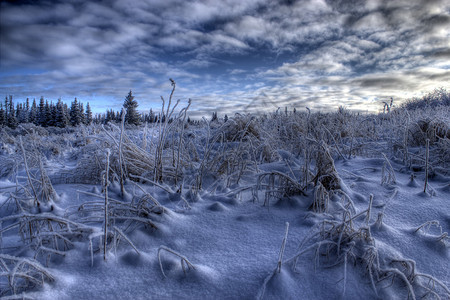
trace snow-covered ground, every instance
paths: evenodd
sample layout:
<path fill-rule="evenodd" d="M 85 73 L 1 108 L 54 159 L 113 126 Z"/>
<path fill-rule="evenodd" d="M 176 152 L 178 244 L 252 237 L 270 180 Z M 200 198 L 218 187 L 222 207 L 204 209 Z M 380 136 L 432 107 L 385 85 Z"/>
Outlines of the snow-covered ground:
<path fill-rule="evenodd" d="M 2 142 L 0 196 L 1 209 L 0 296 L 7 298 L 69 299 L 389 299 L 450 298 L 449 238 L 450 222 L 450 179 L 447 162 L 430 157 L 443 145 L 432 144 L 429 161 L 429 180 L 425 191 L 425 146 L 411 144 L 408 153 L 393 150 L 404 136 L 393 131 L 397 125 L 391 120 L 388 128 L 383 120 L 357 121 L 345 128 L 353 140 L 333 134 L 339 130 L 334 125 L 325 130 L 313 123 L 316 119 L 297 118 L 277 115 L 271 120 L 229 119 L 229 125 L 205 124 L 169 131 L 163 152 L 162 181 L 158 181 L 153 170 L 143 170 L 158 160 L 136 163 L 137 158 L 155 159 L 160 134 L 142 134 L 144 129 L 127 130 L 126 144 L 121 145 L 120 128 L 84 128 L 81 133 L 62 136 L 30 134 L 21 139 L 3 131 Z M 107 198 L 104 189 L 107 148 L 111 150 Z M 121 191 L 120 172 L 130 172 L 127 178 Z M 108 239 L 104 250 L 105 208 Z M 184 142 L 177 144 L 180 134 Z M 353 122 L 350 115 L 346 124 Z"/>

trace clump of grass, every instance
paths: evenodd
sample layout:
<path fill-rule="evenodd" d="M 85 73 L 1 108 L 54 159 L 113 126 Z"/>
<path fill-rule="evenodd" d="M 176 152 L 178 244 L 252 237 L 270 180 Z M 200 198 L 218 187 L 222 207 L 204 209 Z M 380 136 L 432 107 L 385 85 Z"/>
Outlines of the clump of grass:
<path fill-rule="evenodd" d="M 328 211 L 328 205 L 331 194 L 338 193 L 342 193 L 342 183 L 335 166 L 334 161 L 330 153 L 328 146 L 322 141 L 317 147 L 316 161 L 316 165 L 317 171 L 313 181 L 315 185 L 314 202 L 313 200 L 312 209 L 316 212 L 320 213 Z"/>
<path fill-rule="evenodd" d="M 29 290 L 34 287 L 41 286 L 46 282 L 51 282 L 55 280 L 54 276 L 44 267 L 37 261 L 33 259 L 23 258 L 13 256 L 5 254 L 0 254 L 0 297 L 5 297 L 5 299 L 18 294 Z"/>
<path fill-rule="evenodd" d="M 385 154 L 383 153 L 382 153 L 384 160 L 381 173 L 381 184 L 395 184 L 396 182 L 395 172 L 389 160 Z"/>
<path fill-rule="evenodd" d="M 300 246 L 298 253 L 283 263 L 291 264 L 295 271 L 298 267 L 300 256 L 313 252 L 316 267 L 322 265 L 327 268 L 344 265 L 342 297 L 345 297 L 346 287 L 347 269 L 352 264 L 361 266 L 369 278 L 372 289 L 377 297 L 379 289 L 377 285 L 383 281 L 399 281 L 406 286 L 408 297 L 415 299 L 418 294 L 424 297 L 431 294 L 440 300 L 440 296 L 450 297 L 450 290 L 443 283 L 433 276 L 417 272 L 414 261 L 386 255 L 380 257 L 376 241 L 371 232 L 370 218 L 372 201 L 371 196 L 367 210 L 354 214 L 346 208 L 342 213 L 342 219 L 326 219 L 312 230 L 312 234 L 306 237 Z M 434 222 L 428 222 L 418 227 L 416 231 L 437 224 Z M 367 215 L 364 222 L 359 222 L 359 216 Z M 375 224 L 382 222 L 380 216 Z"/>
<path fill-rule="evenodd" d="M 258 191 L 265 188 L 264 206 L 269 206 L 270 200 L 273 199 L 278 200 L 295 195 L 305 195 L 303 188 L 297 180 L 284 173 L 276 171 L 272 171 L 270 172 L 265 172 L 258 175 L 257 182 L 254 188 L 254 194 L 257 201 L 258 199 Z"/>
<path fill-rule="evenodd" d="M 154 161 L 154 156 L 143 149 L 128 137 L 123 127 L 119 128 L 111 124 L 110 126 L 111 131 L 104 129 L 104 131 L 108 138 L 106 141 L 111 149 L 110 164 L 111 165 L 110 172 L 113 172 L 114 176 L 121 182 L 121 189 L 123 189 L 124 179 L 130 177 L 130 175 L 136 175 L 141 176 L 152 172 L 155 168 Z"/>

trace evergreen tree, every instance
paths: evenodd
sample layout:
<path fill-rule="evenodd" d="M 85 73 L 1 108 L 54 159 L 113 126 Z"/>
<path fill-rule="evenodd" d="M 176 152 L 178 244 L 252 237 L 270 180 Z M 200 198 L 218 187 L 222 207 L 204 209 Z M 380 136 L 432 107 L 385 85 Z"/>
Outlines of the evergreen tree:
<path fill-rule="evenodd" d="M 155 121 L 155 114 L 151 108 L 149 114 L 149 118 L 148 122 L 150 123 L 154 123 Z"/>
<path fill-rule="evenodd" d="M 40 101 L 38 113 L 38 124 L 41 126 L 45 127 L 46 125 L 46 120 L 45 105 L 45 101 L 43 95 L 40 99 Z"/>
<path fill-rule="evenodd" d="M 63 110 L 66 120 L 67 118 L 68 124 L 69 125 L 70 123 L 70 113 L 68 105 L 65 103 L 63 103 Z"/>
<path fill-rule="evenodd" d="M 8 118 L 9 112 L 9 103 L 7 95 L 5 98 L 5 123 L 6 123 Z"/>
<path fill-rule="evenodd" d="M 44 116 L 44 127 L 51 126 L 52 126 L 51 117 L 51 110 L 50 106 L 48 102 L 48 100 L 45 101 Z"/>
<path fill-rule="evenodd" d="M 29 119 L 30 106 L 29 103 L 29 98 L 27 98 L 26 101 L 25 106 L 24 104 L 21 118 L 23 123 L 27 123 L 30 122 Z"/>
<path fill-rule="evenodd" d="M 79 105 L 76 97 L 75 100 L 72 102 L 70 112 L 70 122 L 72 126 L 76 126 L 80 124 L 81 123 L 81 119 Z"/>
<path fill-rule="evenodd" d="M 48 126 L 57 126 L 56 123 L 56 106 L 51 101 L 47 115 L 47 122 Z"/>
<path fill-rule="evenodd" d="M 14 105 L 12 100 L 12 96 L 9 96 L 9 101 L 7 102 L 9 106 L 9 107 L 7 110 L 7 116 L 6 120 L 7 126 L 14 129 L 17 127 L 18 123 L 15 112 Z"/>
<path fill-rule="evenodd" d="M 16 116 L 18 120 L 19 123 L 28 123 L 28 113 L 26 107 L 26 105 L 22 103 L 21 103 L 17 105 Z"/>
<path fill-rule="evenodd" d="M 58 101 L 56 105 L 55 120 L 55 126 L 62 128 L 65 128 L 69 123 L 66 113 L 64 109 L 64 105 L 61 100 L 62 99 L 58 99 Z"/>
<path fill-rule="evenodd" d="M 33 101 L 29 114 L 28 121 L 34 123 L 32 124 L 38 125 L 38 111 L 35 99 L 33 99 Z"/>
<path fill-rule="evenodd" d="M 10 95 L 9 98 L 9 103 L 10 109 L 9 107 L 10 113 L 14 114 L 15 113 L 14 104 L 12 99 L 12 95 Z"/>
<path fill-rule="evenodd" d="M 211 122 L 217 121 L 218 119 L 217 112 L 213 112 L 211 120 Z"/>
<path fill-rule="evenodd" d="M 16 106 L 15 114 L 16 118 L 18 121 L 18 123 L 23 123 L 21 117 L 23 108 L 22 104 L 19 104 L 19 102 Z"/>
<path fill-rule="evenodd" d="M 18 126 L 18 122 L 16 117 L 14 116 L 16 115 L 10 114 L 8 116 L 6 125 L 11 128 L 14 129 Z"/>
<path fill-rule="evenodd" d="M 85 124 L 85 114 L 83 105 L 80 101 L 79 106 L 79 112 L 80 120 L 80 124 Z"/>
<path fill-rule="evenodd" d="M 85 124 L 88 125 L 90 125 L 92 122 L 93 121 L 91 107 L 90 109 L 89 101 L 86 106 L 85 120 Z"/>
<path fill-rule="evenodd" d="M 0 127 L 2 127 L 6 125 L 6 114 L 4 108 L 3 110 L 3 105 L 4 104 L 0 103 Z"/>
<path fill-rule="evenodd" d="M 138 104 L 136 100 L 134 100 L 134 95 L 133 97 L 132 92 L 130 89 L 130 91 L 126 98 L 125 99 L 123 106 L 126 109 L 125 122 L 129 124 L 139 125 L 140 123 L 140 115 L 137 110 Z"/>
<path fill-rule="evenodd" d="M 114 121 L 115 119 L 115 114 L 113 110 L 111 109 L 106 112 L 106 116 L 104 120 L 104 122 L 105 124 L 111 121 Z"/>

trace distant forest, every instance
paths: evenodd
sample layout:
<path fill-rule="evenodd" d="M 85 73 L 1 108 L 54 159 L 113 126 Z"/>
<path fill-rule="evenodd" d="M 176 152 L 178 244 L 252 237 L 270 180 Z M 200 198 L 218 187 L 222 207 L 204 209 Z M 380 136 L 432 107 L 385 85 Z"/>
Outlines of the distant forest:
<path fill-rule="evenodd" d="M 120 122 L 122 118 L 122 111 L 108 110 L 104 113 L 93 114 L 89 102 L 85 106 L 75 98 L 75 100 L 71 102 L 70 106 L 59 98 L 56 103 L 48 101 L 41 97 L 38 104 L 34 98 L 31 104 L 28 97 L 25 102 L 15 104 L 12 96 L 5 97 L 4 103 L 0 103 L 0 127 L 5 127 L 15 128 L 22 123 L 32 123 L 38 126 L 47 127 L 57 127 L 64 128 L 70 126 L 77 126 L 81 124 L 88 125 L 93 124 L 105 124 L 109 122 Z M 159 114 L 154 113 L 152 109 L 147 113 L 139 113 L 137 110 L 138 104 L 134 97 L 130 91 L 124 102 L 123 106 L 126 112 L 125 122 L 129 124 L 138 125 L 142 123 L 151 123 L 158 122 Z"/>
<path fill-rule="evenodd" d="M 81 124 L 89 125 L 93 123 L 96 124 L 105 124 L 109 122 L 120 122 L 122 118 L 122 111 L 107 110 L 105 113 L 98 113 L 93 115 L 89 102 L 85 106 L 75 98 L 75 100 L 71 102 L 70 106 L 59 99 L 56 103 L 48 101 L 41 97 L 38 104 L 34 98 L 31 104 L 28 98 L 22 103 L 14 104 L 12 96 L 5 97 L 4 103 L 0 103 L 0 127 L 5 127 L 15 128 L 22 123 L 32 123 L 38 126 L 47 127 L 57 127 L 64 128 L 70 126 L 77 126 Z M 422 109 L 427 107 L 450 106 L 450 93 L 444 88 L 439 88 L 421 97 L 409 99 L 397 107 L 392 108 L 411 110 Z M 138 104 L 134 97 L 130 91 L 124 101 L 125 117 L 125 122 L 128 124 L 140 125 L 142 123 L 156 123 L 165 119 L 160 120 L 160 114 L 153 112 L 152 108 L 148 113 L 141 113 L 137 111 Z M 391 104 L 385 103 L 384 112 L 389 111 L 393 104 L 391 99 Z M 217 120 L 217 112 L 213 112 L 211 121 Z M 191 122 L 189 117 L 187 122 Z"/>

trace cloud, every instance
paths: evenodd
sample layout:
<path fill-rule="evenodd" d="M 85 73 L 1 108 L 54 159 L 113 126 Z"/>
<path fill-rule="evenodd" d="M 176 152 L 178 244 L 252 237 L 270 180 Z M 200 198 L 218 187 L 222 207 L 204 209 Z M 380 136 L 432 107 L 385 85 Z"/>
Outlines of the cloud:
<path fill-rule="evenodd" d="M 172 77 L 178 82 L 177 93 L 184 99 L 193 98 L 192 112 L 198 115 L 216 109 L 231 114 L 250 103 L 255 110 L 273 109 L 273 102 L 278 107 L 309 107 L 327 109 L 345 105 L 360 109 L 378 109 L 376 99 L 393 96 L 402 99 L 439 86 L 448 87 L 450 63 L 450 31 L 450 4 L 444 0 L 401 0 L 395 1 L 373 0 L 308 0 L 288 1 L 250 0 L 199 1 L 157 0 L 129 1 L 125 0 L 97 1 L 29 1 L 1 2 L 0 19 L 1 30 L 0 57 L 1 76 L 0 93 L 12 94 L 16 97 L 82 97 L 93 99 L 111 99 L 115 109 L 119 108 L 128 90 L 132 89 L 141 100 L 143 110 L 159 102 L 159 97 L 171 89 L 167 79 Z M 99 100 L 92 107 L 106 107 L 105 100 Z"/>

